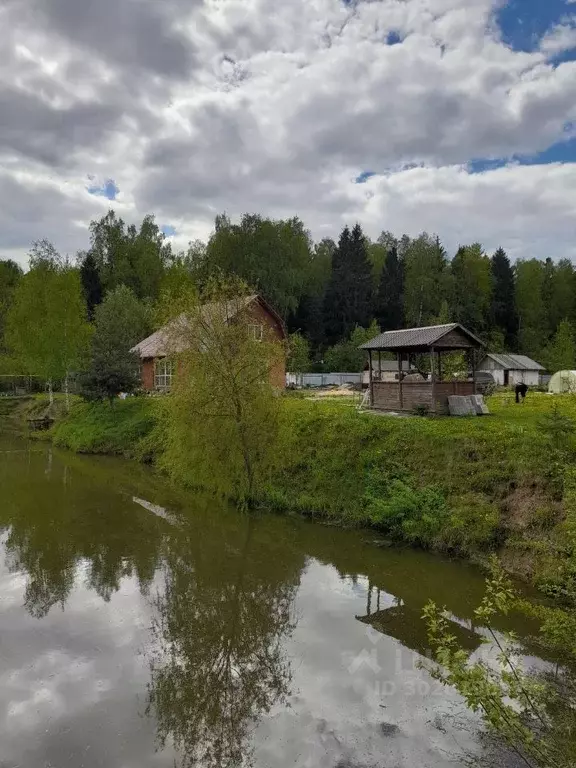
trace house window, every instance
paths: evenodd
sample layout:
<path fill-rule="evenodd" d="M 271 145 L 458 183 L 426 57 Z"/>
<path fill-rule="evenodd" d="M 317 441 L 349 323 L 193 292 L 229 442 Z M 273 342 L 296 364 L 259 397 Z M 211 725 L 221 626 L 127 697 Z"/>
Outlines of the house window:
<path fill-rule="evenodd" d="M 257 341 L 262 341 L 264 336 L 264 329 L 262 324 L 250 324 L 249 329 L 250 337 Z"/>
<path fill-rule="evenodd" d="M 158 389 L 168 389 L 171 387 L 174 373 L 174 363 L 166 358 L 160 358 L 155 361 L 155 387 Z"/>

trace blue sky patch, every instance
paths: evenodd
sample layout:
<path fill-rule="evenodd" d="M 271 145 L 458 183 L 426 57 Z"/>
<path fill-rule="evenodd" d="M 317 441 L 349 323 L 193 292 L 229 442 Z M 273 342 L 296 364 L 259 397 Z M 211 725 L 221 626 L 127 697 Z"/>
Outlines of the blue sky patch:
<path fill-rule="evenodd" d="M 171 225 L 167 224 L 160 227 L 163 234 L 167 237 L 171 237 L 175 235 L 176 235 L 176 228 Z"/>
<path fill-rule="evenodd" d="M 108 179 L 102 184 L 92 184 L 86 188 L 90 195 L 91 194 L 97 196 L 105 197 L 109 200 L 115 200 L 120 190 L 113 179 Z"/>
<path fill-rule="evenodd" d="M 567 140 L 555 143 L 547 149 L 539 153 L 533 154 L 516 154 L 509 158 L 487 159 L 476 158 L 467 163 L 468 171 L 473 174 L 494 170 L 505 166 L 510 163 L 516 163 L 522 165 L 543 165 L 553 163 L 576 163 L 576 137 Z"/>
<path fill-rule="evenodd" d="M 375 172 L 371 171 L 363 171 L 356 177 L 355 182 L 355 183 L 360 184 L 364 183 L 370 178 L 375 175 L 376 175 Z"/>
<path fill-rule="evenodd" d="M 534 164 L 563 163 L 576 163 L 576 138 L 556 143 L 543 152 L 530 156 L 520 156 L 516 159 L 523 165 Z"/>
<path fill-rule="evenodd" d="M 503 41 L 515 51 L 531 52 L 538 49 L 540 41 L 547 31 L 561 22 L 563 18 L 574 13 L 576 9 L 575 5 L 564 0 L 510 0 L 497 12 L 496 19 L 501 31 Z M 576 57 L 576 51 L 570 56 L 563 55 L 563 60 Z"/>
<path fill-rule="evenodd" d="M 400 35 L 397 31 L 390 31 L 387 36 L 387 45 L 392 46 L 401 43 L 402 39 Z"/>

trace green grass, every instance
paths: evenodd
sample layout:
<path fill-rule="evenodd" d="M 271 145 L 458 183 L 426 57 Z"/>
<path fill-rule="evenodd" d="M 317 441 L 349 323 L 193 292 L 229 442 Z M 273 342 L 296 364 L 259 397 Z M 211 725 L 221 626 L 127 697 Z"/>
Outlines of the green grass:
<path fill-rule="evenodd" d="M 154 403 L 152 399 L 144 398 L 130 398 L 125 400 L 116 400 L 112 406 L 108 403 L 90 403 L 78 402 L 72 408 L 70 414 L 56 424 L 49 433 L 57 446 L 68 448 L 79 453 L 94 453 L 121 454 L 127 456 L 142 456 L 139 448 L 141 441 L 149 435 L 154 425 L 153 407 Z"/>

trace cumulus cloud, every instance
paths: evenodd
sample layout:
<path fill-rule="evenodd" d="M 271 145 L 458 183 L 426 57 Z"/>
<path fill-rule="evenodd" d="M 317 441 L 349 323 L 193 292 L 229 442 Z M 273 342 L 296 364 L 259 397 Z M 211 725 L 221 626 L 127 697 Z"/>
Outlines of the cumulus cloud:
<path fill-rule="evenodd" d="M 337 0 L 294 0 L 280 5 L 272 0 L 165 0 L 112 0 L 79 4 L 74 0 L 26 0 L 7 0 L 0 10 L 0 64 L 7 75 L 0 84 L 0 252 L 23 255 L 32 239 L 51 236 L 59 249 L 69 252 L 87 245 L 86 224 L 109 203 L 86 192 L 86 176 L 113 180 L 120 192 L 113 204 L 130 221 L 152 212 L 176 230 L 175 245 L 209 234 L 214 215 L 225 209 L 232 217 L 251 210 L 274 216 L 300 215 L 316 237 L 335 235 L 343 223 L 359 219 L 373 237 L 384 227 L 399 233 L 426 228 L 437 232 L 451 244 L 464 240 L 508 244 L 515 254 L 561 257 L 574 254 L 568 233 L 576 212 L 566 186 L 574 181 L 574 165 L 519 167 L 511 165 L 476 176 L 465 165 L 473 159 L 533 155 L 572 135 L 576 116 L 576 61 L 551 62 L 550 57 L 569 48 L 573 27 L 561 18 L 533 54 L 514 50 L 504 44 L 494 18 L 500 0 L 382 0 L 348 3 Z M 363 184 L 355 183 L 366 171 L 376 174 Z"/>
<path fill-rule="evenodd" d="M 556 25 L 546 34 L 541 42 L 541 49 L 545 54 L 554 55 L 568 51 L 576 48 L 576 16 L 566 19 L 561 23 Z"/>

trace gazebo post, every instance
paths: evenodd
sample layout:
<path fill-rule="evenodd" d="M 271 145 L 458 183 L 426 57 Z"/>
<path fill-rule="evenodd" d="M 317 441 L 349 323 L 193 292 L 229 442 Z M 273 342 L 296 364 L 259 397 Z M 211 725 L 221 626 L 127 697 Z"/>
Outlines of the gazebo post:
<path fill-rule="evenodd" d="M 433 347 L 431 347 L 430 350 L 431 379 L 431 386 L 432 408 L 433 412 L 436 412 L 435 389 L 435 351 Z"/>
<path fill-rule="evenodd" d="M 370 404 L 373 408 L 374 403 L 373 382 L 373 377 L 372 354 L 372 350 L 368 350 L 369 352 L 369 380 L 370 400 Z"/>
<path fill-rule="evenodd" d="M 382 372 L 381 365 L 381 352 L 382 351 L 378 350 L 378 377 L 380 382 L 382 380 L 381 376 Z"/>
<path fill-rule="evenodd" d="M 402 378 L 402 354 L 399 350 L 397 353 L 398 371 L 398 379 L 399 395 L 400 409 L 403 410 L 403 401 Z"/>
<path fill-rule="evenodd" d="M 475 395 L 477 394 L 476 373 L 476 358 L 475 349 L 471 348 L 472 375 L 473 381 L 473 394 Z"/>

